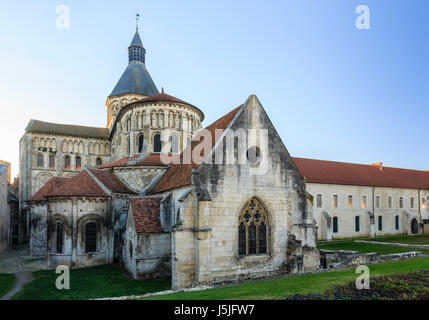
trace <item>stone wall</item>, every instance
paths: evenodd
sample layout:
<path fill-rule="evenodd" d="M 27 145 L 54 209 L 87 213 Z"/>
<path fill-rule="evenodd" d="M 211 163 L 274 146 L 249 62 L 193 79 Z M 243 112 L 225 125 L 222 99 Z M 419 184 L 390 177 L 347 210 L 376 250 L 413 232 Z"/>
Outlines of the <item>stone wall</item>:
<path fill-rule="evenodd" d="M 107 140 L 45 134 L 33 133 L 25 133 L 20 142 L 20 208 L 22 208 L 24 201 L 29 198 L 35 193 L 51 178 L 55 176 L 66 177 L 71 177 L 75 175 L 85 167 L 95 167 L 97 159 L 104 163 L 108 162 L 110 158 L 110 142 Z M 70 167 L 65 167 L 65 156 L 70 157 Z M 80 157 L 81 162 L 80 167 L 77 167 L 76 157 Z M 38 156 L 42 156 L 42 163 L 38 163 Z M 50 157 L 54 160 L 50 162 Z"/>
<path fill-rule="evenodd" d="M 143 233 L 137 234 L 135 231 L 134 224 L 129 222 L 126 232 L 124 249 L 123 250 L 123 255 L 126 268 L 135 279 L 144 279 L 165 278 L 171 276 L 171 260 L 172 248 L 171 235 L 169 232 L 157 233 Z"/>
<path fill-rule="evenodd" d="M 375 252 L 371 253 L 360 253 L 356 251 L 338 250 L 320 250 L 321 265 L 322 269 L 333 269 L 342 268 L 361 265 L 365 265 L 383 262 L 401 260 L 420 256 L 424 255 L 421 252 L 415 251 L 391 254 L 381 255 Z"/>
<path fill-rule="evenodd" d="M 205 164 L 191 177 L 195 190 L 182 200 L 179 215 L 181 219 L 173 231 L 173 288 L 236 280 L 248 277 L 263 277 L 287 272 L 288 257 L 293 257 L 294 252 L 288 252 L 288 235 L 292 234 L 298 242 L 299 253 L 303 263 L 300 271 L 316 270 L 319 264 L 318 252 L 315 246 L 315 237 L 313 219 L 307 203 L 304 180 L 297 170 L 291 158 L 256 98 L 251 99 L 242 114 L 238 116 L 231 128 L 233 130 L 241 128 L 268 129 L 267 149 L 260 145 L 262 154 L 267 161 L 267 170 L 260 174 L 255 174 L 250 164 Z M 252 198 L 256 198 L 264 205 L 268 214 L 269 225 L 268 230 L 268 248 L 267 253 L 256 255 L 240 256 L 238 250 L 238 235 L 239 217 L 244 205 Z M 218 148 L 223 148 L 219 143 Z"/>
<path fill-rule="evenodd" d="M 138 234 L 137 241 L 137 248 L 135 257 L 136 263 L 136 275 L 138 279 L 159 278 L 171 277 L 171 238 L 170 233 L 150 234 L 143 234 Z"/>
<path fill-rule="evenodd" d="M 123 168 L 119 167 L 114 169 L 114 173 L 133 189 L 137 191 L 143 191 L 149 187 L 155 179 L 159 178 L 166 170 L 166 168 L 158 167 L 127 167 Z"/>
<path fill-rule="evenodd" d="M 179 139 L 179 152 L 187 146 L 188 138 L 191 138 L 201 127 L 201 123 L 203 116 L 201 112 L 188 105 L 179 103 L 159 102 L 153 102 L 121 107 L 122 111 L 114 116 L 115 120 L 112 122 L 111 133 L 112 137 L 111 154 L 111 159 L 116 160 L 131 155 L 138 154 L 139 136 L 143 135 L 143 146 L 142 153 L 147 154 L 153 152 L 153 140 L 155 134 L 161 134 L 167 131 L 177 135 Z M 164 142 L 163 147 L 164 152 L 170 152 L 170 146 L 168 142 Z"/>
<path fill-rule="evenodd" d="M 51 268 L 61 264 L 67 265 L 74 268 L 92 266 L 100 264 L 107 264 L 113 262 L 114 245 L 112 220 L 111 213 L 111 201 L 104 198 L 81 198 L 74 197 L 70 198 L 65 198 L 51 199 L 49 203 L 48 222 L 47 226 L 48 258 L 48 264 Z M 86 240 L 85 235 L 86 225 L 92 222 L 96 223 L 97 227 L 96 246 L 96 251 L 92 252 L 86 252 L 85 242 Z M 56 252 L 56 227 L 57 223 L 62 223 L 64 235 L 63 242 L 63 248 L 62 252 Z"/>
<path fill-rule="evenodd" d="M 0 175 L 0 253 L 8 249 L 8 234 L 10 231 L 9 221 L 10 219 L 9 210 L 9 206 L 7 201 L 8 191 L 8 171 L 6 168 Z"/>
<path fill-rule="evenodd" d="M 47 229 L 48 205 L 46 201 L 41 202 L 31 203 L 30 206 L 32 220 L 32 224 L 30 236 L 30 255 L 35 256 L 42 256 L 46 257 L 48 252 L 47 233 Z"/>

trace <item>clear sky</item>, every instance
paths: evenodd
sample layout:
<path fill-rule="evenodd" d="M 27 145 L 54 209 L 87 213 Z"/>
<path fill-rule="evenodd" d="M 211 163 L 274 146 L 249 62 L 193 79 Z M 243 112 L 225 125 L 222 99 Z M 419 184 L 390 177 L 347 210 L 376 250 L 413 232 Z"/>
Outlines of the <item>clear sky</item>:
<path fill-rule="evenodd" d="M 428 122 L 429 118 L 429 40 L 429 1 L 417 0 L 281 0 L 277 1 L 231 0 L 204 1 L 200 0 L 90 1 L 22 1 L 3 0 L 0 4 L 0 159 L 12 162 L 14 176 L 18 173 L 19 140 L 29 120 L 36 119 L 54 122 L 98 126 L 106 126 L 106 99 L 128 63 L 127 49 L 135 30 L 135 12 L 141 13 L 140 33 L 147 52 L 146 64 L 158 88 L 195 105 L 204 111 L 207 125 L 246 100 L 250 94 L 256 93 L 292 156 L 362 163 L 382 162 L 386 165 L 429 170 Z M 363 4 L 370 8 L 370 30 L 359 30 L 355 27 L 356 7 Z M 56 7 L 65 4 L 70 8 L 70 30 L 56 29 Z"/>

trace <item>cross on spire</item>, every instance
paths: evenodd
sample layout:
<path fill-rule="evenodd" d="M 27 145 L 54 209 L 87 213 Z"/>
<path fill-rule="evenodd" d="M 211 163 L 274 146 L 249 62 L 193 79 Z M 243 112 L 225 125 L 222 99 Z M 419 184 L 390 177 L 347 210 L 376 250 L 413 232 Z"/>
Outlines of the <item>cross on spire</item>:
<path fill-rule="evenodd" d="M 138 21 L 139 23 L 140 16 L 137 12 L 136 15 L 136 31 L 138 31 Z"/>

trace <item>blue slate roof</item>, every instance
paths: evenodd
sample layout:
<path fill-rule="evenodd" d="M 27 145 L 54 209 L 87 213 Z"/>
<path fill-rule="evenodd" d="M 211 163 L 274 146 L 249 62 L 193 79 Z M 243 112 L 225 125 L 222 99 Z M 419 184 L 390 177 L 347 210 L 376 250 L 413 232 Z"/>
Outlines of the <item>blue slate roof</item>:
<path fill-rule="evenodd" d="M 140 37 L 138 32 L 137 30 L 134 36 L 130 45 L 130 47 L 133 46 L 139 47 L 143 47 L 143 45 Z"/>
<path fill-rule="evenodd" d="M 145 65 L 145 55 L 146 51 L 144 48 L 140 37 L 137 30 L 128 49 L 129 53 L 129 63 L 127 67 L 113 90 L 109 96 L 113 96 L 128 93 L 132 93 L 150 96 L 160 94 Z"/>
<path fill-rule="evenodd" d="M 150 96 L 160 94 L 150 75 L 144 64 L 141 62 L 131 62 L 127 67 L 121 77 L 117 84 L 110 95 L 111 96 L 127 93 L 133 93 Z"/>

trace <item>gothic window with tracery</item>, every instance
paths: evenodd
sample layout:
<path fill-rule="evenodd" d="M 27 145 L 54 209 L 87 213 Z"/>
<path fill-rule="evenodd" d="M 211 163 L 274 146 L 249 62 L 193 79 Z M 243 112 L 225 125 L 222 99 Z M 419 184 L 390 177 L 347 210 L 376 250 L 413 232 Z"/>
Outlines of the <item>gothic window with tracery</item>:
<path fill-rule="evenodd" d="M 268 229 L 269 224 L 267 211 L 261 202 L 255 198 L 251 198 L 245 205 L 240 214 L 238 232 L 239 255 L 263 254 L 267 253 L 268 249 L 267 243 L 268 243 Z"/>

